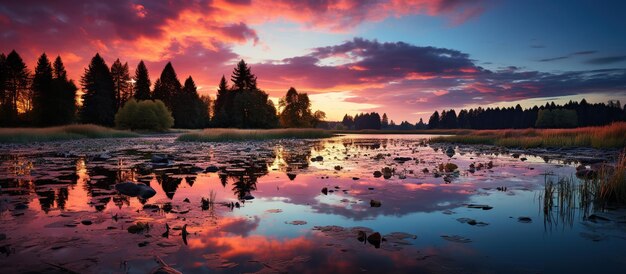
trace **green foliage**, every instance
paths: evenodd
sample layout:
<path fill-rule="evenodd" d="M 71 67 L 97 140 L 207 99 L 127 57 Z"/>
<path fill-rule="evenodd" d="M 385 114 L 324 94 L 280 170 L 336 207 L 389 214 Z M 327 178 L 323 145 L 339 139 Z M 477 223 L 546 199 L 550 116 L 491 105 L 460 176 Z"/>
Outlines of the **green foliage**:
<path fill-rule="evenodd" d="M 82 96 L 83 100 L 83 105 L 80 111 L 80 118 L 83 123 L 90 123 L 108 126 L 114 125 L 114 119 L 116 108 L 115 101 L 114 84 L 108 67 L 100 55 L 96 54 L 92 59 L 88 67 L 82 77 L 81 82 L 84 93 Z"/>
<path fill-rule="evenodd" d="M 539 110 L 537 120 L 535 126 L 539 128 L 569 128 L 576 127 L 578 118 L 575 110 L 561 109 L 543 109 Z"/>
<path fill-rule="evenodd" d="M 176 139 L 179 141 L 204 142 L 226 142 L 233 141 L 256 140 L 281 139 L 311 139 L 332 137 L 333 133 L 329 131 L 320 129 L 260 129 L 256 130 L 246 129 L 206 129 L 202 131 L 183 134 Z"/>
<path fill-rule="evenodd" d="M 150 100 L 146 100 L 138 102 L 132 99 L 125 103 L 125 104 L 118 112 L 115 116 L 115 126 L 121 129 L 142 130 L 148 130 L 163 131 L 169 129 L 174 124 L 174 120 L 166 106 L 159 100 L 152 101 Z"/>

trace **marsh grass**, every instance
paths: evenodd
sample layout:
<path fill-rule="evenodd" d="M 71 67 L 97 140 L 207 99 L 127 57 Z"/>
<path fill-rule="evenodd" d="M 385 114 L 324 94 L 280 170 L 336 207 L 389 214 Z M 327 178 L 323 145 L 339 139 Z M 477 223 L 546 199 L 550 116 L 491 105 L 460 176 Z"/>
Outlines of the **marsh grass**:
<path fill-rule="evenodd" d="M 559 225 L 572 227 L 577 215 L 584 219 L 590 216 L 594 211 L 603 210 L 609 206 L 621 206 L 626 205 L 626 152 L 622 152 L 618 158 L 615 166 L 604 164 L 596 178 L 592 179 L 579 180 L 573 177 L 557 177 L 555 181 L 555 176 L 547 174 L 544 181 L 544 191 L 539 197 L 544 215 L 544 226 L 547 230 Z"/>
<path fill-rule="evenodd" d="M 333 132 L 321 129 L 205 129 L 205 130 L 187 133 L 183 134 L 177 138 L 178 141 L 199 142 L 225 142 L 234 141 L 257 140 L 282 139 L 309 139 L 326 138 L 334 136 Z"/>
<path fill-rule="evenodd" d="M 544 227 L 547 231 L 559 226 L 566 227 L 572 227 L 577 215 L 584 219 L 588 217 L 594 210 L 595 202 L 598 198 L 598 185 L 593 181 L 586 180 L 580 181 L 573 177 L 559 177 L 554 180 L 554 175 L 546 175 L 544 183 L 544 190 L 540 197 L 544 220 Z"/>
<path fill-rule="evenodd" d="M 442 136 L 429 139 L 431 142 L 440 143 L 486 144 L 507 147 L 529 148 L 544 147 L 582 147 L 605 148 L 619 148 L 626 147 L 626 122 L 618 122 L 607 126 L 591 127 L 585 127 L 570 129 L 518 129 L 496 130 L 485 130 L 457 131 L 454 136 Z"/>
<path fill-rule="evenodd" d="M 626 150 L 619 155 L 614 168 L 606 166 L 600 169 L 596 184 L 599 184 L 599 197 L 603 203 L 608 204 L 613 203 L 626 204 Z"/>
<path fill-rule="evenodd" d="M 136 137 L 138 134 L 128 131 L 117 130 L 100 126 L 87 124 L 85 125 L 72 125 L 43 128 L 4 128 L 0 129 L 0 143 L 17 143 L 40 142 L 58 141 L 79 139 L 92 138 L 115 138 Z"/>

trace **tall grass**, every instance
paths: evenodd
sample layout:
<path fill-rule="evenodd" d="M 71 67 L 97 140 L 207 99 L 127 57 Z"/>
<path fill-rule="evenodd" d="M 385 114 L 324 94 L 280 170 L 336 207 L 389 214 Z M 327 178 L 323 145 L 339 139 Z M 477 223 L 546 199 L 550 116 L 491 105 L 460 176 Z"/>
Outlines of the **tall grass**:
<path fill-rule="evenodd" d="M 201 131 L 183 134 L 177 138 L 178 141 L 203 142 L 224 142 L 233 141 L 256 140 L 283 139 L 312 139 L 333 137 L 333 133 L 329 131 L 320 129 L 205 129 Z"/>
<path fill-rule="evenodd" d="M 618 122 L 607 126 L 591 127 L 585 127 L 570 129 L 518 129 L 496 130 L 475 130 L 463 132 L 457 132 L 458 135 L 452 136 L 446 136 L 431 138 L 430 142 L 443 143 L 486 144 L 507 147 L 532 148 L 539 147 L 583 147 L 606 148 L 619 148 L 626 147 L 626 122 Z"/>
<path fill-rule="evenodd" d="M 87 124 L 85 125 L 72 125 L 42 128 L 0 128 L 0 143 L 17 143 L 40 142 L 58 141 L 91 138 L 121 138 L 138 136 L 138 134 L 127 131 L 123 131 L 94 125 Z"/>
<path fill-rule="evenodd" d="M 626 204 L 626 150 L 619 155 L 619 157 L 614 168 L 606 166 L 600 169 L 599 175 L 598 177 L 600 189 L 599 194 L 599 198 L 606 203 L 615 203 Z"/>

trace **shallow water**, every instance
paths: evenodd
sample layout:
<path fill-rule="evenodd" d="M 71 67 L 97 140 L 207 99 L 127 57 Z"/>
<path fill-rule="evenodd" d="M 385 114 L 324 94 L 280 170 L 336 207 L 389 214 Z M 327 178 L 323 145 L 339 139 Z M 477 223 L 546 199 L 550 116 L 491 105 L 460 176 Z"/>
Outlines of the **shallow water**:
<path fill-rule="evenodd" d="M 183 273 L 223 272 L 230 273 L 254 272 L 337 273 L 367 272 L 480 273 L 618 273 L 626 266 L 626 255 L 620 251 L 626 247 L 626 218 L 617 211 L 602 211 L 583 201 L 581 193 L 545 197 L 544 182 L 574 176 L 577 156 L 590 157 L 579 152 L 545 152 L 541 155 L 477 146 L 454 148 L 454 155 L 446 155 L 447 147 L 425 144 L 426 135 L 346 135 L 323 140 L 295 140 L 225 143 L 178 143 L 174 136 L 144 137 L 135 139 L 93 140 L 39 144 L 0 146 L 0 234 L 0 272 L 146 273 L 158 266 L 155 256 Z M 143 182 L 154 188 L 158 194 L 146 200 L 117 193 L 112 186 L 123 181 Z M 151 161 L 152 154 L 169 154 L 169 164 L 153 165 Z M 396 169 L 391 178 L 375 177 L 372 173 L 385 167 Z M 456 172 L 438 172 L 438 164 L 451 162 L 459 167 Z M 134 234 L 126 230 L 137 222 L 148 223 L 149 228 Z M 203 208 L 201 200 L 212 195 L 215 201 Z M 218 166 L 219 172 L 204 172 L 208 166 Z M 484 168 L 469 172 L 471 163 Z M 385 239 L 379 242 L 372 236 L 377 232 Z M 186 225 L 187 236 L 183 237 L 181 228 Z"/>

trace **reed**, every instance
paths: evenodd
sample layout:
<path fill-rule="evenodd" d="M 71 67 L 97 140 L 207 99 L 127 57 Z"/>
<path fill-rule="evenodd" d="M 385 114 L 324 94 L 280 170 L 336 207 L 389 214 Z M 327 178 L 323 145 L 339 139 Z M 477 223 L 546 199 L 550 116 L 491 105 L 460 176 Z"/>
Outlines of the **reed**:
<path fill-rule="evenodd" d="M 178 141 L 197 142 L 228 142 L 235 141 L 258 140 L 281 139 L 311 139 L 326 138 L 334 136 L 333 132 L 321 129 L 295 129 L 292 128 L 288 129 L 205 129 L 201 131 L 192 132 L 183 134 L 177 138 Z"/>
<path fill-rule="evenodd" d="M 86 124 L 82 125 L 72 125 L 52 127 L 42 128 L 0 128 L 0 143 L 19 143 L 42 142 L 58 141 L 91 138 L 117 138 L 136 137 L 138 134 L 128 131 L 117 130 L 95 125 Z"/>
<path fill-rule="evenodd" d="M 432 138 L 429 141 L 437 143 L 487 144 L 508 147 L 526 148 L 547 147 L 582 147 L 605 148 L 621 148 L 626 147 L 626 122 L 618 122 L 610 125 L 594 127 L 585 127 L 570 129 L 518 129 L 496 130 L 482 130 L 460 131 L 453 136 L 443 136 Z"/>

